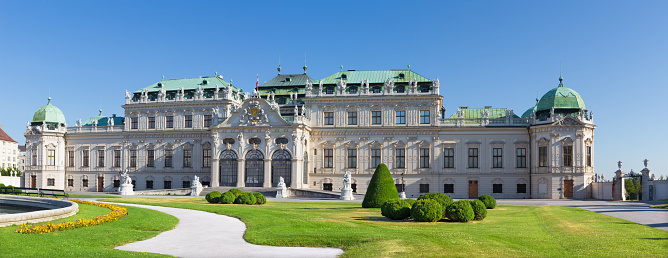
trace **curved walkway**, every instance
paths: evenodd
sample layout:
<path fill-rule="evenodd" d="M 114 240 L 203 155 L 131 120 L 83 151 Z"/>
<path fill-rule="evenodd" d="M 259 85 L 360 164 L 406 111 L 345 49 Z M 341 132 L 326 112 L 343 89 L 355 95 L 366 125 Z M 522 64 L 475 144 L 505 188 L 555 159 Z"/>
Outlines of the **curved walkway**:
<path fill-rule="evenodd" d="M 129 251 L 159 253 L 179 257 L 212 257 L 216 256 L 233 257 L 335 257 L 343 253 L 342 249 L 334 248 L 290 247 L 279 247 L 254 245 L 247 242 L 242 238 L 246 229 L 245 224 L 236 218 L 203 211 L 155 206 L 128 204 L 119 204 L 123 205 L 151 209 L 173 215 L 179 219 L 178 225 L 172 230 L 164 232 L 153 238 L 117 247 L 116 249 Z"/>

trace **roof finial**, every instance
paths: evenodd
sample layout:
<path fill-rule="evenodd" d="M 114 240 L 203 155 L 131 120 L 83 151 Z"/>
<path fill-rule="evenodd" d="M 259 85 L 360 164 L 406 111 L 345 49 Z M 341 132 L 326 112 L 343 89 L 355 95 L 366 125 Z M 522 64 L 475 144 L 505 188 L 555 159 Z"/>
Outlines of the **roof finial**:
<path fill-rule="evenodd" d="M 305 52 L 305 57 L 303 69 L 304 70 L 304 74 L 306 74 L 306 71 L 308 67 L 307 68 L 306 61 L 306 54 Z"/>
<path fill-rule="evenodd" d="M 340 70 L 342 73 L 343 69 L 343 65 L 340 66 Z"/>
<path fill-rule="evenodd" d="M 219 75 L 218 74 L 216 70 L 215 72 L 215 76 Z"/>
<path fill-rule="evenodd" d="M 100 107 L 99 112 L 99 116 L 103 115 L 102 114 L 102 110 Z"/>
<path fill-rule="evenodd" d="M 408 70 L 410 70 L 410 64 L 407 65 Z"/>
<path fill-rule="evenodd" d="M 277 71 L 278 69 L 278 74 L 279 76 L 282 70 L 281 66 L 280 65 L 280 56 L 279 54 L 278 66 Z"/>
<path fill-rule="evenodd" d="M 51 99 L 50 95 L 48 98 L 48 101 L 47 105 L 50 104 Z"/>
<path fill-rule="evenodd" d="M 165 76 L 163 74 L 162 76 L 162 80 L 164 80 Z"/>

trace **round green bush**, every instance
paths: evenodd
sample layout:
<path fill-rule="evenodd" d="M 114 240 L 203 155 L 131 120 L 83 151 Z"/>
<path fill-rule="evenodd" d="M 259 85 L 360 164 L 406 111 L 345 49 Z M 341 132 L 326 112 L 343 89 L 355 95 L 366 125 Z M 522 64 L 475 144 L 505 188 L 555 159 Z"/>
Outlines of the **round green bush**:
<path fill-rule="evenodd" d="M 424 222 L 434 222 L 440 220 L 443 216 L 442 209 L 437 201 L 430 199 L 422 199 L 424 200 L 419 200 L 415 202 L 412 206 L 411 211 L 411 217 L 417 221 Z"/>
<path fill-rule="evenodd" d="M 449 205 L 446 209 L 446 217 L 453 221 L 463 222 L 467 222 L 473 220 L 475 216 L 474 212 L 469 201 L 467 200 L 460 200 Z"/>
<path fill-rule="evenodd" d="M 243 204 L 252 205 L 256 203 L 257 201 L 256 197 L 251 193 L 245 193 L 238 196 L 237 196 L 234 202 L 236 204 Z"/>
<path fill-rule="evenodd" d="M 496 202 L 495 198 L 489 195 L 483 195 L 478 197 L 478 200 L 481 200 L 485 205 L 487 209 L 494 209 L 496 206 Z"/>
<path fill-rule="evenodd" d="M 213 191 L 213 192 L 208 193 L 205 198 L 209 203 L 218 203 L 220 202 L 220 198 L 222 194 L 221 193 L 217 191 Z"/>
<path fill-rule="evenodd" d="M 443 210 L 443 214 L 445 214 L 445 210 L 449 204 L 453 202 L 451 198 L 450 197 L 443 193 L 428 193 L 419 197 L 418 200 L 429 199 L 431 199 L 437 201 L 441 206 Z"/>
<path fill-rule="evenodd" d="M 253 194 L 256 198 L 256 203 L 254 204 L 262 205 L 266 203 L 266 199 L 265 196 L 258 192 L 253 193 Z"/>
<path fill-rule="evenodd" d="M 226 192 L 230 192 L 236 196 L 234 197 L 237 197 L 245 192 L 241 191 L 243 190 L 235 189 L 231 189 Z"/>
<path fill-rule="evenodd" d="M 220 198 L 220 203 L 225 204 L 231 204 L 235 202 L 236 196 L 232 193 L 228 191 L 227 190 Z"/>
<path fill-rule="evenodd" d="M 477 200 L 472 200 L 471 199 L 470 204 L 474 212 L 474 219 L 477 220 L 483 220 L 487 215 L 487 209 L 485 205 L 482 201 L 475 199 Z"/>
<path fill-rule="evenodd" d="M 362 205 L 363 208 L 380 208 L 382 204 L 392 199 L 399 199 L 399 195 L 391 175 L 386 165 L 381 163 L 377 167 L 371 179 L 364 198 Z"/>
<path fill-rule="evenodd" d="M 396 220 L 401 220 L 408 219 L 411 215 L 411 210 L 412 206 L 415 202 L 415 200 L 409 199 L 399 200 L 401 199 L 392 199 L 384 203 L 381 207 L 381 214 L 389 219 Z"/>

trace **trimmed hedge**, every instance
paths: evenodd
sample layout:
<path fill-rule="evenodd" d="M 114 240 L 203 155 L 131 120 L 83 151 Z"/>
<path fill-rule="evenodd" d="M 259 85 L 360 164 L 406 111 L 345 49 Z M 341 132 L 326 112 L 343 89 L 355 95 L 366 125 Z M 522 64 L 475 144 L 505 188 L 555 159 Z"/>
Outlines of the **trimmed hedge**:
<path fill-rule="evenodd" d="M 390 200 L 395 199 L 399 199 L 399 195 L 389 170 L 386 165 L 381 163 L 377 167 L 371 179 L 364 198 L 362 205 L 363 208 L 380 208 L 382 204 Z"/>
<path fill-rule="evenodd" d="M 487 215 L 487 209 L 485 205 L 482 201 L 475 199 L 477 200 L 472 200 L 471 199 L 470 204 L 474 212 L 474 219 L 477 220 L 483 220 Z"/>
<path fill-rule="evenodd" d="M 481 200 L 485 205 L 487 209 L 494 209 L 496 206 L 496 202 L 495 198 L 489 195 L 483 195 L 478 197 L 478 200 Z"/>
<path fill-rule="evenodd" d="M 453 201 L 450 197 L 443 193 L 428 193 L 419 197 L 418 200 L 431 199 L 436 201 L 441 205 L 443 212 L 443 214 L 445 214 L 445 210 Z"/>
<path fill-rule="evenodd" d="M 229 192 L 235 195 L 235 197 L 237 197 L 242 194 L 244 193 L 244 192 L 238 189 L 231 189 L 226 192 Z"/>
<path fill-rule="evenodd" d="M 243 193 L 236 197 L 235 201 L 233 202 L 236 204 L 244 204 L 251 205 L 256 204 L 257 200 L 254 194 L 250 193 Z"/>
<path fill-rule="evenodd" d="M 236 195 L 233 193 L 229 191 L 227 191 L 222 195 L 220 199 L 220 203 L 225 204 L 230 204 L 234 203 L 235 199 L 236 199 Z"/>
<path fill-rule="evenodd" d="M 408 219 L 411 215 L 411 210 L 412 206 L 415 202 L 415 200 L 409 199 L 399 200 L 401 199 L 393 199 L 384 203 L 381 207 L 381 214 L 389 219 L 396 220 L 403 220 Z"/>
<path fill-rule="evenodd" d="M 417 221 L 424 222 L 434 222 L 440 220 L 443 216 L 443 210 L 438 202 L 434 200 L 430 199 L 422 199 L 424 200 L 419 200 L 415 202 L 412 206 L 411 211 L 411 217 Z"/>
<path fill-rule="evenodd" d="M 205 198 L 210 203 L 218 203 L 220 202 L 220 198 L 222 194 L 221 193 L 217 191 L 213 191 L 213 192 L 208 193 Z"/>
<path fill-rule="evenodd" d="M 461 222 L 466 222 L 470 221 L 474 219 L 475 215 L 470 203 L 468 200 L 460 200 L 449 205 L 446 209 L 446 217 L 451 220 Z"/>
<path fill-rule="evenodd" d="M 264 196 L 260 193 L 259 192 L 256 192 L 252 194 L 256 197 L 256 202 L 255 204 L 261 205 L 266 203 L 266 199 L 265 196 Z"/>

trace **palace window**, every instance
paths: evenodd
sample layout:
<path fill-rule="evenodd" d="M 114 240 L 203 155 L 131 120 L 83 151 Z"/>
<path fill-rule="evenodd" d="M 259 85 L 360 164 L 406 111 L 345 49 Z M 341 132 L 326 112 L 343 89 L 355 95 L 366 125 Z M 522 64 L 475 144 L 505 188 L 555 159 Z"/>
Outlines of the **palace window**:
<path fill-rule="evenodd" d="M 137 167 L 137 151 L 135 150 L 130 150 L 130 167 Z"/>
<path fill-rule="evenodd" d="M 347 160 L 348 166 L 348 168 L 357 168 L 357 150 L 355 149 L 349 149 L 347 150 L 348 156 Z"/>
<path fill-rule="evenodd" d="M 444 184 L 444 193 L 454 193 L 454 184 Z"/>
<path fill-rule="evenodd" d="M 211 166 L 211 149 L 204 149 L 203 152 L 203 167 L 206 168 L 210 168 Z"/>
<path fill-rule="evenodd" d="M 420 123 L 423 124 L 429 124 L 430 122 L 430 111 L 428 110 L 421 110 L 420 113 Z"/>
<path fill-rule="evenodd" d="M 113 182 L 113 187 L 116 188 L 120 187 L 120 180 L 118 179 L 114 179 Z"/>
<path fill-rule="evenodd" d="M 396 86 L 395 88 L 397 93 L 405 93 L 405 86 L 401 85 L 403 86 Z"/>
<path fill-rule="evenodd" d="M 493 193 L 500 193 L 504 192 L 502 190 L 502 184 L 493 184 Z"/>
<path fill-rule="evenodd" d="M 146 180 L 146 188 L 149 189 L 153 189 L 153 180 Z"/>
<path fill-rule="evenodd" d="M 73 167 L 75 166 L 74 157 L 74 151 L 70 151 L 72 150 L 68 151 L 68 167 Z"/>
<path fill-rule="evenodd" d="M 131 120 L 131 129 L 138 129 L 138 117 L 132 117 Z"/>
<path fill-rule="evenodd" d="M 331 183 L 323 183 L 323 190 L 328 191 L 332 191 L 333 189 L 333 184 Z"/>
<path fill-rule="evenodd" d="M 157 128 L 155 126 L 155 117 L 151 116 L 152 117 L 148 117 L 148 129 L 153 129 Z"/>
<path fill-rule="evenodd" d="M 210 127 L 212 124 L 212 115 L 204 115 L 204 127 Z"/>
<path fill-rule="evenodd" d="M 517 168 L 526 168 L 526 148 L 517 148 L 516 151 L 516 158 Z"/>
<path fill-rule="evenodd" d="M 444 151 L 444 168 L 454 168 L 454 148 L 445 148 Z"/>
<path fill-rule="evenodd" d="M 172 116 L 166 116 L 166 128 L 173 128 L 174 121 L 174 117 Z"/>
<path fill-rule="evenodd" d="M 164 189 L 171 189 L 172 187 L 171 183 L 173 182 L 170 182 L 172 181 L 166 180 L 164 182 Z"/>
<path fill-rule="evenodd" d="M 503 159 L 502 152 L 503 154 L 502 148 L 493 148 L 493 161 L 492 159 L 493 168 L 502 168 L 503 166 Z"/>
<path fill-rule="evenodd" d="M 192 128 L 192 115 L 185 115 L 185 128 Z"/>
<path fill-rule="evenodd" d="M 381 111 L 372 111 L 372 124 L 381 124 Z"/>
<path fill-rule="evenodd" d="M 373 87 L 372 92 L 373 93 L 381 93 L 381 87 L 376 86 L 378 87 Z"/>
<path fill-rule="evenodd" d="M 395 186 L 397 190 L 400 194 L 400 192 L 405 192 L 405 184 L 395 184 Z"/>
<path fill-rule="evenodd" d="M 334 92 L 334 88 L 332 87 L 327 87 L 326 90 L 326 94 L 333 94 Z"/>
<path fill-rule="evenodd" d="M 170 149 L 165 149 L 165 167 L 173 167 L 173 151 Z"/>
<path fill-rule="evenodd" d="M 380 164 L 381 160 L 381 149 L 371 149 L 371 168 L 375 168 Z"/>
<path fill-rule="evenodd" d="M 147 167 L 154 167 L 155 153 L 154 150 L 150 149 L 148 150 L 147 151 Z"/>
<path fill-rule="evenodd" d="M 356 87 L 352 87 L 349 89 L 349 93 L 352 94 L 357 94 L 357 89 Z"/>
<path fill-rule="evenodd" d="M 427 193 L 431 192 L 429 190 L 429 184 L 420 184 L 419 187 L 420 188 L 419 191 L 421 193 Z"/>
<path fill-rule="evenodd" d="M 592 165 L 592 148 L 591 146 L 587 146 L 586 149 L 586 163 L 588 167 L 591 167 Z"/>
<path fill-rule="evenodd" d="M 517 193 L 526 193 L 526 184 L 517 184 Z"/>
<path fill-rule="evenodd" d="M 404 148 L 400 148 L 395 150 L 395 156 L 396 168 L 405 168 L 405 150 Z"/>
<path fill-rule="evenodd" d="M 73 178 L 69 178 L 68 180 L 67 178 L 68 186 L 69 187 L 73 187 L 74 185 L 74 180 Z"/>
<path fill-rule="evenodd" d="M 571 146 L 563 146 L 563 166 L 568 167 L 574 166 L 573 165 L 573 147 Z"/>
<path fill-rule="evenodd" d="M 84 167 L 88 167 L 89 165 L 89 150 L 83 150 L 82 153 L 82 166 Z"/>
<path fill-rule="evenodd" d="M 182 182 L 182 188 L 190 188 L 191 186 L 191 182 L 186 180 L 185 180 L 183 181 Z"/>
<path fill-rule="evenodd" d="M 47 165 L 51 166 L 55 166 L 55 150 L 49 150 L 47 151 L 48 157 L 47 155 L 48 160 Z"/>
<path fill-rule="evenodd" d="M 427 148 L 420 148 L 419 152 L 420 156 L 420 168 L 429 168 L 429 149 Z"/>
<path fill-rule="evenodd" d="M 89 179 L 86 178 L 82 179 L 82 187 L 88 187 L 88 180 Z"/>
<path fill-rule="evenodd" d="M 192 158 L 192 150 L 184 150 L 183 153 L 183 167 L 188 167 L 188 168 L 192 167 L 192 162 L 191 164 Z"/>
<path fill-rule="evenodd" d="M 333 125 L 334 123 L 334 113 L 332 112 L 324 112 L 324 124 L 327 125 Z"/>
<path fill-rule="evenodd" d="M 105 166 L 104 162 L 105 156 L 104 150 L 98 150 L 98 167 L 103 167 Z"/>
<path fill-rule="evenodd" d="M 275 141 L 276 144 L 288 144 L 289 140 L 286 138 L 282 137 L 280 138 L 276 138 Z"/>
<path fill-rule="evenodd" d="M 547 147 L 539 147 L 539 167 L 547 167 L 548 165 Z"/>
<path fill-rule="evenodd" d="M 47 186 L 55 186 L 55 179 L 53 178 L 48 178 L 47 181 Z"/>
<path fill-rule="evenodd" d="M 419 88 L 421 88 L 421 92 L 429 92 L 429 86 L 427 85 L 423 85 Z"/>
<path fill-rule="evenodd" d="M 324 161 L 324 167 L 327 168 L 332 168 L 333 166 L 333 149 L 324 149 L 323 152 L 324 158 L 323 163 Z"/>
<path fill-rule="evenodd" d="M 405 124 L 406 122 L 406 111 L 396 111 L 396 124 Z"/>
<path fill-rule="evenodd" d="M 38 165 L 37 162 L 37 150 L 33 150 L 31 151 L 32 155 L 32 160 L 31 165 L 35 166 Z"/>
<path fill-rule="evenodd" d="M 348 125 L 356 125 L 357 123 L 357 112 L 348 112 Z"/>
<path fill-rule="evenodd" d="M 121 161 L 121 150 L 114 150 L 114 162 L 113 166 L 116 167 L 120 167 Z"/>
<path fill-rule="evenodd" d="M 468 168 L 478 168 L 478 148 L 469 148 L 468 151 Z"/>

